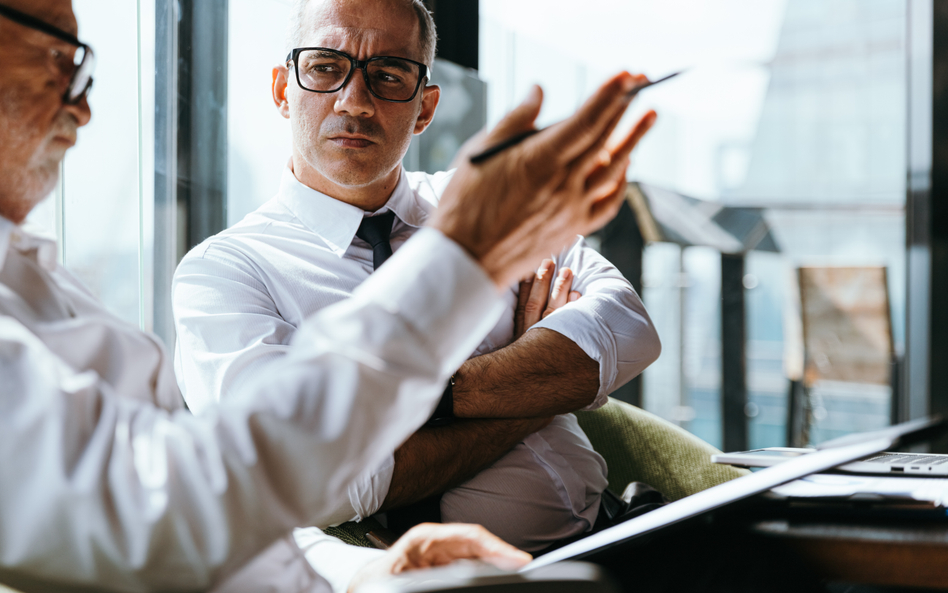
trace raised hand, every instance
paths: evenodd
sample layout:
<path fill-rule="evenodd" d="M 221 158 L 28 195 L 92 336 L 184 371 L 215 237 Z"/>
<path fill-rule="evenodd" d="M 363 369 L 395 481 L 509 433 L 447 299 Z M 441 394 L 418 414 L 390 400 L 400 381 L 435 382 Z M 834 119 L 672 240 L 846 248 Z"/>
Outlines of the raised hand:
<path fill-rule="evenodd" d="M 542 92 L 538 87 L 490 132 L 469 141 L 461 151 L 457 171 L 445 192 L 431 224 L 470 252 L 499 287 L 504 288 L 523 276 L 534 263 L 550 253 L 558 252 L 578 234 L 586 234 L 601 227 L 615 215 L 624 196 L 626 171 L 631 151 L 656 120 L 655 112 L 649 110 L 626 136 L 611 144 L 610 136 L 629 103 L 627 93 L 646 78 L 622 72 L 608 81 L 571 117 L 534 135 L 517 145 L 481 163 L 471 164 L 467 157 L 506 138 L 533 129 L 542 101 Z"/>

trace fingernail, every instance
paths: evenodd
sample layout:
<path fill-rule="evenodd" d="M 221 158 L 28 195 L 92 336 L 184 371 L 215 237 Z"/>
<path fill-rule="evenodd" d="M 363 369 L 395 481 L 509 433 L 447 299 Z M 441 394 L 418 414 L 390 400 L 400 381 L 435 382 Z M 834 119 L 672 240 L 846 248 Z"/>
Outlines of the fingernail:
<path fill-rule="evenodd" d="M 537 85 L 532 85 L 527 94 L 524 100 L 525 103 L 533 103 L 539 101 L 541 97 L 541 88 Z"/>
<path fill-rule="evenodd" d="M 559 274 L 559 278 L 564 280 L 570 277 L 571 271 L 569 268 L 564 268 L 560 270 Z"/>

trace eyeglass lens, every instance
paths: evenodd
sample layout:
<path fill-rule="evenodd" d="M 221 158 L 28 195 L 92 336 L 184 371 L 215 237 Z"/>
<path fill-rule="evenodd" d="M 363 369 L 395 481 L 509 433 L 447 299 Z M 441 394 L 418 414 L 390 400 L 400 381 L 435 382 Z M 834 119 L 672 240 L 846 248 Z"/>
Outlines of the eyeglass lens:
<path fill-rule="evenodd" d="M 77 104 L 90 89 L 92 84 L 92 75 L 95 64 L 94 54 L 90 47 L 82 43 L 73 35 L 49 24 L 38 18 L 7 7 L 0 4 L 0 15 L 24 26 L 48 34 L 77 48 L 73 58 L 74 69 L 70 83 L 63 98 L 68 104 Z"/>
<path fill-rule="evenodd" d="M 95 65 L 95 58 L 94 53 L 90 47 L 86 46 L 82 46 L 77 49 L 74 58 L 75 70 L 71 81 L 66 93 L 65 99 L 68 103 L 75 104 L 90 90 L 92 83 L 92 76 Z"/>
<path fill-rule="evenodd" d="M 421 75 L 418 65 L 405 59 L 386 57 L 370 59 L 365 67 L 369 89 L 380 98 L 397 101 L 405 101 L 411 99 L 417 89 Z M 352 63 L 349 57 L 339 53 L 325 50 L 307 50 L 299 53 L 296 63 L 300 84 L 305 88 L 319 92 L 333 92 L 339 90 L 349 77 Z"/>

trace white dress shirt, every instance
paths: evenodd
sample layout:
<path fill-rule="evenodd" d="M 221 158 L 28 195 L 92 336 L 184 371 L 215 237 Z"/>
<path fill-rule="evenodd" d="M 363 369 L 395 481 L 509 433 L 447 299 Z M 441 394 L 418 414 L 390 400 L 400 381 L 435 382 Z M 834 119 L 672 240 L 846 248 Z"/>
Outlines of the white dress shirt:
<path fill-rule="evenodd" d="M 318 521 L 347 498 L 348 484 L 367 469 L 377 466 L 427 419 L 439 398 L 445 381 L 494 325 L 503 308 L 499 293 L 478 265 L 457 245 L 434 230 L 423 230 L 345 301 L 301 323 L 293 342 L 263 376 L 246 377 L 221 406 L 206 409 L 199 419 L 184 410 L 168 356 L 157 340 L 108 313 L 79 282 L 55 263 L 56 246 L 0 217 L 0 460 L 0 581 L 22 586 L 48 581 L 134 591 L 200 589 L 223 583 L 220 590 L 327 591 L 330 585 L 316 576 L 289 535 L 293 527 Z M 254 566 L 278 567 L 293 573 L 253 572 Z M 310 538 L 309 547 L 331 547 L 332 541 Z"/>
<path fill-rule="evenodd" d="M 199 412 L 219 399 L 226 399 L 251 377 L 273 374 L 269 366 L 283 357 L 301 322 L 324 307 L 346 300 L 373 272 L 372 249 L 354 236 L 365 214 L 362 210 L 303 186 L 287 168 L 277 195 L 238 224 L 198 245 L 184 258 L 175 275 L 172 294 L 178 335 L 174 361 L 181 390 L 193 412 Z M 552 541 L 586 531 L 596 519 L 600 494 L 607 484 L 605 462 L 592 448 L 572 414 L 557 417 L 549 426 L 527 438 L 505 457 L 462 486 L 445 493 L 441 505 L 443 520 L 479 523 L 511 543 L 529 551 L 545 548 Z M 600 366 L 600 389 L 593 408 L 603 404 L 612 390 L 634 377 L 657 357 L 660 345 L 640 298 L 620 273 L 580 239 L 555 259 L 558 266 L 569 266 L 575 273 L 574 288 L 585 295 L 534 326 L 555 330 L 578 344 Z M 391 209 L 397 216 L 390 242 L 396 254 L 434 210 L 451 174 L 408 173 L 403 170 L 398 184 L 382 212 Z M 378 511 L 387 494 L 395 464 L 391 456 L 373 471 L 368 471 L 350 485 L 349 504 L 342 506 L 320 526 L 362 519 Z M 516 292 L 512 287 L 504 296 L 507 312 L 473 353 L 479 355 L 506 346 L 512 341 Z M 421 289 L 404 280 L 409 290 Z"/>

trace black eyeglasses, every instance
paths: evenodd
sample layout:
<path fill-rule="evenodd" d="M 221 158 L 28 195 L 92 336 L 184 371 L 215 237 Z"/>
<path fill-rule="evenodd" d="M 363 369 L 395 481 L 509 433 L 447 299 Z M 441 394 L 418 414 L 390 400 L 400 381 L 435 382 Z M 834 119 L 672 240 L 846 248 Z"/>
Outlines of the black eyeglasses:
<path fill-rule="evenodd" d="M 78 48 L 73 57 L 74 69 L 70 81 L 63 98 L 65 103 L 73 105 L 78 103 L 90 91 L 93 81 L 92 75 L 95 64 L 95 56 L 91 47 L 79 41 L 76 37 L 37 18 L 5 6 L 0 5 L 0 14 L 10 20 L 25 26 L 45 33 Z"/>
<path fill-rule="evenodd" d="M 312 47 L 292 49 L 285 62 L 293 62 L 299 86 L 305 90 L 321 93 L 337 92 L 347 84 L 355 70 L 361 69 L 366 86 L 375 97 L 389 102 L 409 102 L 415 97 L 423 79 L 429 78 L 429 70 L 425 64 L 404 58 L 387 56 L 379 56 L 360 61 L 345 53 L 327 48 Z"/>

